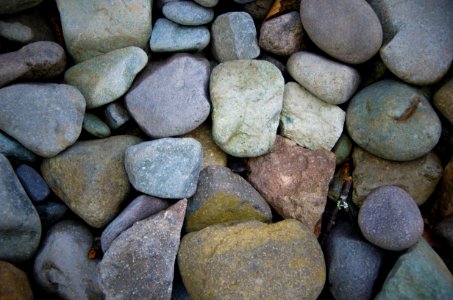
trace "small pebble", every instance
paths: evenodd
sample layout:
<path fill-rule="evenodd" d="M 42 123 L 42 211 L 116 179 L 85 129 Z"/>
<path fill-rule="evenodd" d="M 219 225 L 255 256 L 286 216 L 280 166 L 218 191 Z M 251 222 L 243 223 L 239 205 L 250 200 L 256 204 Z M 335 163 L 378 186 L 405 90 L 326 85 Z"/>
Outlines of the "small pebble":
<path fill-rule="evenodd" d="M 128 121 L 130 120 L 130 116 L 128 112 L 124 106 L 119 102 L 113 102 L 106 106 L 105 110 L 104 111 L 107 123 L 110 128 L 114 130 L 117 129 L 123 125 Z"/>
<path fill-rule="evenodd" d="M 48 197 L 50 193 L 50 189 L 45 181 L 37 171 L 28 165 L 23 164 L 16 168 L 16 174 L 22 185 L 25 190 L 30 198 L 34 202 L 40 202 L 44 200 Z"/>
<path fill-rule="evenodd" d="M 83 129 L 90 133 L 91 134 L 96 137 L 103 138 L 107 137 L 111 135 L 110 129 L 100 118 L 93 114 L 89 113 L 85 113 L 84 119 L 83 122 Z"/>

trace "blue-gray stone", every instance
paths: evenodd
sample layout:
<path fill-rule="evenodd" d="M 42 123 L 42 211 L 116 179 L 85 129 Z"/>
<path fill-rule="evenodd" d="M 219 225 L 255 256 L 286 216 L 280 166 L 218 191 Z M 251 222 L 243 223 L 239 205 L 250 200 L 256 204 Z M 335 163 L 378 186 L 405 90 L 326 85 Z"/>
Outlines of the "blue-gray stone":
<path fill-rule="evenodd" d="M 104 138 L 110 136 L 111 132 L 110 129 L 100 118 L 93 114 L 89 113 L 85 113 L 84 119 L 83 122 L 83 129 L 85 130 L 94 136 L 100 138 Z"/>
<path fill-rule="evenodd" d="M 161 18 L 156 21 L 153 29 L 150 42 L 150 47 L 153 52 L 165 52 L 188 51 L 201 51 L 210 43 L 210 32 L 205 26 L 195 26 L 191 27 L 179 25 L 165 18 Z"/>
<path fill-rule="evenodd" d="M 201 6 L 191 1 L 176 1 L 167 3 L 163 6 L 162 11 L 165 17 L 170 20 L 181 25 L 195 26 L 199 25 L 203 25 L 208 23 L 212 21 L 214 17 L 214 10 L 212 9 Z"/>
<path fill-rule="evenodd" d="M 33 153 L 11 138 L 1 132 L 0 133 L 0 153 L 7 157 L 12 157 L 25 161 L 29 161 L 31 162 L 36 160 L 37 156 Z"/>
<path fill-rule="evenodd" d="M 39 202 L 47 198 L 50 194 L 50 190 L 47 184 L 38 172 L 34 169 L 27 165 L 23 164 L 16 168 L 16 174 L 22 185 L 24 189 L 33 202 Z"/>
<path fill-rule="evenodd" d="M 23 188 L 8 160 L 0 153 L 0 248 L 0 260 L 4 260 L 12 262 L 19 262 L 28 260 L 33 256 L 38 247 L 41 235 L 41 225 L 38 214 Z"/>
<path fill-rule="evenodd" d="M 431 151 L 437 143 L 441 134 L 441 122 L 422 91 L 403 83 L 391 80 L 382 80 L 363 89 L 354 96 L 348 107 L 346 117 L 346 126 L 350 136 L 359 146 L 374 155 L 385 159 L 399 161 L 409 161 L 420 157 Z"/>
<path fill-rule="evenodd" d="M 104 112 L 106 119 L 106 121 L 109 127 L 114 130 L 120 127 L 125 124 L 129 119 L 130 121 L 130 116 L 128 112 L 121 102 L 113 102 L 106 106 Z"/>
<path fill-rule="evenodd" d="M 11 14 L 30 8 L 35 6 L 41 3 L 44 0 L 0 0 L 0 15 L 7 14 Z"/>
<path fill-rule="evenodd" d="M 62 220 L 68 212 L 69 208 L 61 202 L 55 202 L 47 201 L 41 204 L 38 204 L 35 206 L 41 220 L 42 226 L 44 230 L 49 228 L 56 223 Z"/>

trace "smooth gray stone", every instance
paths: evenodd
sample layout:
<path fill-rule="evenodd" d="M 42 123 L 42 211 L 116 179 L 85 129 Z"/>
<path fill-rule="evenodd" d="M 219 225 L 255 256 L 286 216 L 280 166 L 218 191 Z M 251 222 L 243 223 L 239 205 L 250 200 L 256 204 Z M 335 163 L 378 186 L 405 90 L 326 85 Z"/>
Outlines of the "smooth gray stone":
<path fill-rule="evenodd" d="M 41 234 L 41 223 L 38 215 L 32 203 L 28 197 L 8 160 L 0 153 L 0 252 L 0 260 L 4 260 L 12 262 L 20 262 L 28 260 L 33 256 L 39 245 Z"/>
<path fill-rule="evenodd" d="M 8 136 L 0 132 L 0 153 L 4 155 L 4 156 L 17 158 L 17 159 L 30 162 L 34 161 L 38 158 L 37 157 L 34 153 L 30 151 L 14 140 Z"/>
<path fill-rule="evenodd" d="M 119 102 L 115 102 L 108 105 L 107 105 L 104 111 L 104 113 L 106 117 L 107 124 L 108 124 L 110 128 L 114 130 L 117 129 L 123 125 L 129 120 L 130 120 L 130 116 L 128 112 L 124 106 Z"/>
<path fill-rule="evenodd" d="M 203 25 L 208 23 L 212 21 L 214 17 L 214 10 L 212 9 L 201 6 L 191 1 L 174 1 L 165 4 L 162 9 L 162 12 L 166 18 L 172 21 L 181 25 L 195 26 L 199 25 Z"/>
<path fill-rule="evenodd" d="M 99 259 L 90 260 L 87 255 L 93 243 L 93 236 L 87 227 L 75 221 L 66 220 L 56 224 L 49 230 L 35 259 L 33 270 L 35 280 L 43 289 L 52 294 L 64 299 L 104 299 L 97 281 Z"/>
<path fill-rule="evenodd" d="M 0 0 L 0 15 L 7 14 L 12 14 L 32 7 L 36 6 L 42 2 L 44 0 Z"/>
<path fill-rule="evenodd" d="M 63 220 L 63 219 L 69 211 L 69 208 L 64 204 L 60 202 L 53 202 L 47 201 L 42 204 L 38 204 L 35 206 L 41 220 L 43 230 L 46 230 L 56 223 Z"/>
<path fill-rule="evenodd" d="M 94 136 L 100 138 L 104 138 L 110 136 L 111 134 L 110 128 L 98 117 L 96 115 L 89 113 L 85 113 L 84 119 L 83 122 L 83 129 L 85 130 Z"/>
<path fill-rule="evenodd" d="M 218 4 L 219 0 L 195 0 L 193 1 L 205 7 L 211 8 L 212 7 L 216 6 Z"/>
<path fill-rule="evenodd" d="M 201 51 L 210 43 L 210 31 L 204 26 L 197 26 L 191 27 L 179 25 L 165 18 L 159 18 L 155 24 L 151 35 L 150 46 L 152 52 L 165 52 L 188 51 Z"/>
<path fill-rule="evenodd" d="M 39 202 L 45 200 L 50 194 L 50 189 L 47 184 L 39 173 L 34 169 L 27 165 L 23 164 L 16 168 L 16 174 L 22 185 L 24 189 L 33 202 Z"/>

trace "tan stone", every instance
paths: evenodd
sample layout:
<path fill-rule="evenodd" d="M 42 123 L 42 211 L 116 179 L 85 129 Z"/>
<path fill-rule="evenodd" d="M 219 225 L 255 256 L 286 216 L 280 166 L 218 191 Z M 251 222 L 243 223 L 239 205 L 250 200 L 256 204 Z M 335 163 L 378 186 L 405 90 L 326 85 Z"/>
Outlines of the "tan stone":
<path fill-rule="evenodd" d="M 435 94 L 433 98 L 433 105 L 449 120 L 452 125 L 453 123 L 453 78 L 452 78 L 439 89 Z"/>
<path fill-rule="evenodd" d="M 27 276 L 24 272 L 13 265 L 9 263 L 4 261 L 0 261 L 0 299 L 5 300 L 22 300 L 33 299 L 33 295 Z"/>

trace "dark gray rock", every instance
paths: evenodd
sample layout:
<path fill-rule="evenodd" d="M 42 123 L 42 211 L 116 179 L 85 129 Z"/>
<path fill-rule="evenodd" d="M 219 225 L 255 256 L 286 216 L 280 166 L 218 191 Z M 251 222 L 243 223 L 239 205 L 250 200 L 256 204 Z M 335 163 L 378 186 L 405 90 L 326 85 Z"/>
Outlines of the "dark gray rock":
<path fill-rule="evenodd" d="M 69 211 L 69 209 L 64 203 L 58 202 L 47 201 L 42 204 L 38 204 L 35 206 L 41 220 L 42 226 L 44 230 L 48 229 L 53 225 L 63 219 Z"/>
<path fill-rule="evenodd" d="M 16 168 L 16 174 L 22 185 L 24 189 L 27 193 L 31 200 L 35 202 L 39 202 L 47 198 L 50 194 L 50 190 L 47 184 L 38 172 L 34 169 L 27 165 L 23 164 Z"/>
<path fill-rule="evenodd" d="M 453 215 L 449 215 L 449 216 L 443 219 L 442 221 L 435 225 L 433 232 L 433 233 L 449 246 L 452 251 L 453 249 Z"/>
<path fill-rule="evenodd" d="M 389 250 L 398 251 L 406 249 L 414 245 L 422 235 L 424 226 L 423 218 L 417 205 L 410 195 L 401 188 L 394 186 L 381 186 L 369 194 L 359 211 L 358 222 L 361 232 L 367 240 L 379 247 Z"/>
<path fill-rule="evenodd" d="M 34 153 L 30 151 L 20 144 L 0 131 L 0 153 L 7 157 L 13 157 L 23 161 L 30 161 L 30 162 L 34 161 L 38 158 L 37 157 Z"/>
<path fill-rule="evenodd" d="M 137 79 L 135 86 L 127 93 L 125 101 L 127 108 L 142 130 L 153 138 L 181 135 L 189 132 L 201 125 L 210 113 L 210 107 L 208 95 L 208 84 L 210 73 L 210 66 L 208 60 L 189 54 L 177 54 L 162 62 L 151 62 Z"/>
<path fill-rule="evenodd" d="M 66 220 L 56 224 L 49 230 L 35 259 L 33 272 L 35 280 L 44 290 L 61 298 L 66 299 L 104 299 L 97 281 L 98 273 L 97 268 L 99 261 L 98 259 L 89 260 L 88 254 L 93 242 L 93 236 L 87 227 L 75 221 L 70 221 Z"/>
<path fill-rule="evenodd" d="M 107 123 L 111 129 L 112 128 L 114 130 L 120 127 L 125 124 L 129 119 L 130 121 L 130 116 L 128 112 L 123 105 L 119 102 L 115 102 L 108 105 L 107 105 L 104 111 Z"/>
<path fill-rule="evenodd" d="M 212 9 L 201 6 L 191 1 L 174 1 L 165 4 L 162 9 L 162 12 L 166 18 L 172 21 L 181 25 L 187 25 L 192 26 L 203 25 L 208 23 L 212 21 L 214 17 L 214 10 Z"/>
<path fill-rule="evenodd" d="M 263 20 L 266 16 L 271 8 L 274 2 L 273 0 L 258 0 L 251 2 L 244 5 L 244 10 L 250 14 L 254 19 L 259 20 Z"/>
<path fill-rule="evenodd" d="M 7 14 L 11 14 L 30 8 L 35 6 L 41 3 L 44 0 L 0 0 L 0 15 Z"/>
<path fill-rule="evenodd" d="M 0 254 L 0 260 L 5 260 L 13 262 L 18 262 L 25 261 L 31 258 L 38 247 L 41 235 L 41 225 L 38 214 L 35 209 L 16 176 L 12 167 L 6 157 L 0 154 Z"/>

